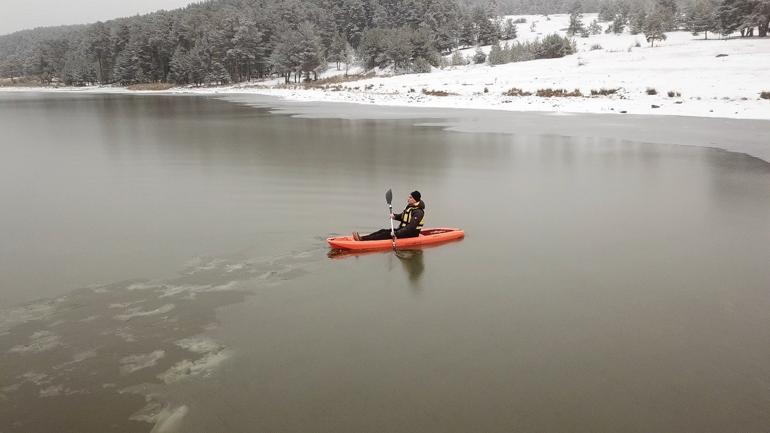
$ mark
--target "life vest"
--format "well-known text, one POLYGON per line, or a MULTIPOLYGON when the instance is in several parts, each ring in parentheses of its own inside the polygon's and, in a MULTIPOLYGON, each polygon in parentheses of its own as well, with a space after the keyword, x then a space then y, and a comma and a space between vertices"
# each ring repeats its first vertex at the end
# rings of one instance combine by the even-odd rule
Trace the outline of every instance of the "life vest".
MULTIPOLYGON (((403 228, 407 226, 411 222, 413 217, 412 214, 413 210, 421 209, 417 206, 408 205, 401 216, 401 222, 399 228, 403 228)), ((424 224, 424 211, 423 216, 417 225, 417 230, 419 231, 423 228, 424 224)))

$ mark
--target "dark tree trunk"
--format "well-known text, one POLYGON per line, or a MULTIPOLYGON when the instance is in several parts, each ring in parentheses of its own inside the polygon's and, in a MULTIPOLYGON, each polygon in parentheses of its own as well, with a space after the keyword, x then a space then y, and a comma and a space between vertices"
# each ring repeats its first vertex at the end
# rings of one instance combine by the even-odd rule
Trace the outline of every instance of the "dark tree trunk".
POLYGON ((99 70, 99 80, 101 84, 104 84, 104 73, 102 65, 102 61, 101 57, 98 57, 97 60, 98 60, 99 70))

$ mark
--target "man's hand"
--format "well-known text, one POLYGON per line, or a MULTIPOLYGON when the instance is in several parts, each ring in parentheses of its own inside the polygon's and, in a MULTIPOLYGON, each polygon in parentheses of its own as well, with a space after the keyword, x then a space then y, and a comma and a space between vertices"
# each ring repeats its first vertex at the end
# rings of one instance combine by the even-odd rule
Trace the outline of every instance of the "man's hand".
POLYGON ((395 219, 395 215, 392 213, 391 212, 390 217, 391 219, 395 219))

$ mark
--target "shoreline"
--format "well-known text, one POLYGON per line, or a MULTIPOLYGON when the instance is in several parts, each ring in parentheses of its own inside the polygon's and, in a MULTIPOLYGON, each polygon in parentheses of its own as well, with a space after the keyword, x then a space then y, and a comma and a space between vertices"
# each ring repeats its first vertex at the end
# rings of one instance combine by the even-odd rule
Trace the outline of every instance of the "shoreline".
POLYGON ((345 103, 370 106, 429 109, 464 109, 469 110, 538 113, 561 115, 589 114, 690 117, 714 119, 770 120, 770 100, 757 99, 713 98, 709 99, 693 98, 686 106, 684 101, 671 99, 662 95, 645 101, 629 98, 620 93, 616 96, 549 97, 527 96, 503 97, 496 95, 477 95, 470 97, 462 95, 434 96, 420 94, 412 96, 400 94, 345 90, 341 91, 325 88, 302 88, 301 84, 293 88, 285 88, 253 84, 203 87, 174 87, 164 90, 132 90, 122 86, 63 87, 0 87, 0 92, 34 92, 103 94, 227 96, 244 95, 271 97, 293 102, 326 103, 345 103))
POLYGON ((469 133, 500 133, 505 134, 570 136, 591 139, 595 138, 614 139, 620 142, 707 147, 748 155, 770 164, 770 119, 713 117, 673 114, 632 114, 501 109, 494 107, 449 107, 411 104, 405 105, 304 99, 297 99, 271 91, 285 89, 187 88, 175 88, 159 91, 145 91, 129 90, 123 87, 55 88, 29 88, 0 88, 0 92, 41 93, 147 95, 166 96, 198 96, 213 97, 235 103, 267 109, 274 113, 299 117, 356 120, 416 120, 415 126, 440 127, 450 131, 469 133))

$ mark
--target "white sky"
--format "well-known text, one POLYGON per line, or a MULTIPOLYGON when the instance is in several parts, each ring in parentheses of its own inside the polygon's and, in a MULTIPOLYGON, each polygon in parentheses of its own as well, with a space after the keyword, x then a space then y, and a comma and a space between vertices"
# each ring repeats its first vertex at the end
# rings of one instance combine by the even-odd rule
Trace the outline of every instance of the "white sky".
POLYGON ((145 13, 163 9, 173 9, 198 1, 196 0, 0 0, 0 35, 11 33, 20 30, 43 26, 50 26, 70 24, 82 24, 145 13))

